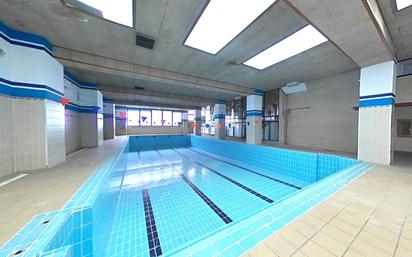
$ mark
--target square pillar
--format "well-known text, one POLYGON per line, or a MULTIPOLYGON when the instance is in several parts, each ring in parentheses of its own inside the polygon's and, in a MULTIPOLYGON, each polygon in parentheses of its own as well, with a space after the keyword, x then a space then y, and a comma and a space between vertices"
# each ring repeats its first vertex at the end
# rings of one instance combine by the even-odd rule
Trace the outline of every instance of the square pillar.
POLYGON ((214 118, 215 134, 215 138, 220 139, 224 139, 225 137, 225 124, 226 106, 226 102, 224 101, 219 101, 219 103, 215 104, 214 111, 214 118))
POLYGON ((259 145, 262 144, 263 133, 262 124, 263 115, 262 108, 262 104, 263 92, 259 90, 256 90, 254 95, 247 96, 246 122, 246 143, 251 144, 255 144, 259 145))
POLYGON ((366 67, 361 69, 360 88, 358 140, 358 159, 364 161, 389 165, 392 161, 393 157, 393 143, 394 127, 393 123, 396 85, 396 65, 394 61, 391 61, 366 67))
POLYGON ((195 110, 195 119, 193 127, 193 134, 196 135, 201 136, 201 127, 202 123, 201 114, 201 107, 196 107, 195 110))
POLYGON ((111 102, 104 102, 103 105, 103 136, 104 140, 109 139, 113 139, 115 136, 115 127, 114 110, 115 108, 113 103, 111 102))

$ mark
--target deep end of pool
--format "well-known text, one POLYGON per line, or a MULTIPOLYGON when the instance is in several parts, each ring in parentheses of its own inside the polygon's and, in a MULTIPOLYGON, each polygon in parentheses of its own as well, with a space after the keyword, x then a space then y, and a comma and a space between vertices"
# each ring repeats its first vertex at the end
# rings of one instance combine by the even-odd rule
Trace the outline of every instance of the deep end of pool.
POLYGON ((162 135, 158 136, 131 136, 119 153, 104 162, 60 210, 36 216, 0 249, 0 256, 194 256, 239 256, 293 220, 309 210, 370 169, 370 164, 339 156, 303 152, 188 135, 162 135))

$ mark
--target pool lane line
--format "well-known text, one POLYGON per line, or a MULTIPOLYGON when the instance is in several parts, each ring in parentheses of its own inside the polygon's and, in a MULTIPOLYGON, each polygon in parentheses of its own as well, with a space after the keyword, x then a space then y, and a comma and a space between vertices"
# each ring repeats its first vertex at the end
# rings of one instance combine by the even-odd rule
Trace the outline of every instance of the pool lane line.
POLYGON ((183 174, 181 174, 182 179, 195 191, 210 208, 222 219, 222 221, 228 224, 232 222, 232 219, 225 214, 216 204, 212 201, 198 188, 183 174))
MULTIPOLYGON (((232 222, 232 219, 225 214, 213 201, 209 198, 195 185, 183 174, 180 174, 181 178, 185 181, 206 204, 222 219, 222 221, 228 224, 232 222)), ((156 151, 162 158, 163 159, 168 162, 168 161, 165 156, 156 149, 156 151)))
POLYGON ((196 161, 185 155, 179 152, 174 149, 172 149, 172 150, 181 155, 187 159, 209 170, 223 178, 236 185, 250 193, 269 203, 273 203, 274 201, 271 199, 259 193, 236 181, 217 171, 201 163, 196 161))
POLYGON ((148 189, 144 188, 142 191, 143 200, 144 204, 146 227, 148 242, 149 246, 150 256, 161 256, 162 254, 162 250, 158 234, 154 215, 152 206, 148 189))
POLYGON ((301 187, 272 177, 255 171, 230 162, 213 157, 210 156, 202 153, 198 151, 189 148, 185 148, 187 149, 194 152, 212 159, 214 159, 218 161, 223 162, 228 164, 242 169, 255 174, 266 178, 282 184, 292 187, 299 190, 303 188, 301 187))

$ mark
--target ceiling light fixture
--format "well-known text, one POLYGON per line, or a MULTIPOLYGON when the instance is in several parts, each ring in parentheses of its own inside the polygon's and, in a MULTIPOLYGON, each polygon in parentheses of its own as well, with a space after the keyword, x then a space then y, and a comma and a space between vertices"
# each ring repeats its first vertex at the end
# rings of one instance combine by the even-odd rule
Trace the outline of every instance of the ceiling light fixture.
POLYGON ((246 61, 244 64, 251 67, 261 70, 280 62, 312 48, 323 43, 329 41, 322 34, 311 25, 307 25, 307 26, 303 28, 291 35, 246 61))
POLYGON ((277 0, 241 0, 211 0, 206 7, 190 33, 184 43, 186 45, 215 55, 218 52, 242 31, 277 0))
POLYGON ((399 11, 412 5, 412 0, 396 0, 396 6, 398 11, 399 11))

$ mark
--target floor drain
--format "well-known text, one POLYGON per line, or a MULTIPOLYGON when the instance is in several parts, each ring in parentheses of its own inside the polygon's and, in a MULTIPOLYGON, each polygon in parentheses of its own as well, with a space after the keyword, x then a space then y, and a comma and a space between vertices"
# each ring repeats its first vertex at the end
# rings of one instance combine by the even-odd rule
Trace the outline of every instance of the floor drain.
POLYGON ((23 250, 19 250, 15 252, 14 255, 15 256, 19 255, 25 251, 23 250))
POLYGON ((43 221, 42 224, 46 224, 50 222, 50 220, 45 220, 47 221, 43 221))

